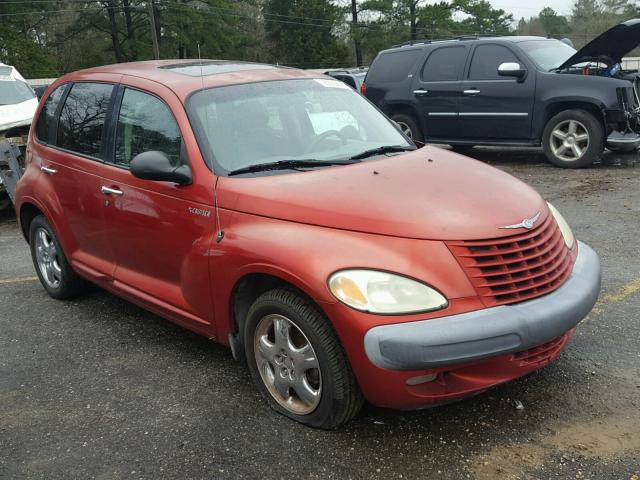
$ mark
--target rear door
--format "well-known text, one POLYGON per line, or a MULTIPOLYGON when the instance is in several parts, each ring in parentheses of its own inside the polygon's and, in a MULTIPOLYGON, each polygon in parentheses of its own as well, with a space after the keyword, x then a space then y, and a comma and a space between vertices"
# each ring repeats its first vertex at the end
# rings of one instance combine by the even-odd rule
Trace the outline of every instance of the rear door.
POLYGON ((460 84, 468 51, 467 45, 458 44, 438 47, 431 51, 417 76, 414 80, 412 93, 419 106, 423 122, 426 126, 425 139, 454 138, 460 135, 458 123, 458 116, 460 93, 460 84))
POLYGON ((114 112, 110 142, 113 147, 108 156, 103 173, 102 186, 105 190, 105 210, 116 266, 114 274, 114 286, 126 295, 143 303, 150 308, 165 314, 174 320, 207 334, 212 323, 212 307, 210 289, 208 251, 215 231, 213 197, 215 177, 210 171, 200 175, 192 166, 193 180, 192 185, 178 185, 174 183, 140 179, 131 174, 129 166, 132 159, 140 153, 151 150, 162 151, 174 165, 191 164, 177 117, 182 119, 180 124, 189 126, 183 107, 173 92, 165 87, 127 76, 127 84, 120 87, 114 112))
POLYGON ((482 44, 475 47, 466 77, 461 85, 460 115, 460 129, 466 137, 487 140, 503 140, 524 141, 531 138, 531 127, 535 88, 535 72, 530 68, 527 76, 523 80, 498 75, 499 64, 510 62, 518 63, 522 66, 527 66, 511 49, 504 45, 494 44, 482 44))
POLYGON ((81 82, 59 87, 50 94, 39 117, 36 127, 36 143, 32 151, 34 160, 40 163, 42 175, 39 192, 46 200, 50 215, 67 255, 75 269, 89 276, 98 283, 110 281, 113 270, 113 258, 109 240, 105 232, 103 212, 104 198, 100 191, 104 155, 106 146, 104 126, 112 106, 114 83, 81 82))

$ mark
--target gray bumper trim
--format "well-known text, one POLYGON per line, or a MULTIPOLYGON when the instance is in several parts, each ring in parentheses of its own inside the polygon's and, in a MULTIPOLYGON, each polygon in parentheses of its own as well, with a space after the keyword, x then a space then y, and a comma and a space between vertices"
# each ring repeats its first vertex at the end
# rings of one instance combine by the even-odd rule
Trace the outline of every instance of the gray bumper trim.
POLYGON ((395 370, 413 370, 460 364, 526 349, 546 342, 564 333, 574 327, 590 312, 599 295, 601 275, 600 264, 597 254, 586 244, 579 242, 579 253, 570 277, 560 288, 542 297, 520 303, 495 307, 441 318, 374 327, 367 332, 364 339, 367 356, 378 367, 395 370))

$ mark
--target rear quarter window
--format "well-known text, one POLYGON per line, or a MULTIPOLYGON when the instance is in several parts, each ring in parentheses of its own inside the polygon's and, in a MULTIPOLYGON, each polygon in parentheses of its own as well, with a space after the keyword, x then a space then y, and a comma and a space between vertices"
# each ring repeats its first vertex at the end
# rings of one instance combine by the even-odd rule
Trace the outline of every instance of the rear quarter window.
POLYGON ((422 57, 424 49, 413 49, 401 50, 384 53, 378 56, 369 70, 366 79, 367 84, 376 83, 398 82, 406 78, 411 72, 418 59, 422 57))
POLYGON ((55 113, 66 88, 67 84, 58 87, 49 95, 41 111, 36 124, 36 136, 38 140, 44 143, 49 143, 53 141, 52 135, 55 121, 55 113))

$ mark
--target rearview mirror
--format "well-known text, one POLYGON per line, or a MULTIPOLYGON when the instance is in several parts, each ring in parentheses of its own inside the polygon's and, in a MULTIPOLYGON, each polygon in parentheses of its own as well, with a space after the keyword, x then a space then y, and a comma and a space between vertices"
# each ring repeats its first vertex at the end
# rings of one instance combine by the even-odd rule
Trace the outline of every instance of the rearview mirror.
POLYGON ((192 174, 189 165, 173 166, 167 156, 163 152, 157 151, 146 151, 135 156, 130 163, 130 168, 131 172, 135 177, 148 180, 163 181, 173 182, 182 185, 187 185, 192 183, 192 174))
POLYGON ((520 80, 524 78, 527 72, 526 69, 516 62, 506 62, 499 65, 498 70, 498 74, 501 76, 509 76, 514 77, 520 79, 520 80))

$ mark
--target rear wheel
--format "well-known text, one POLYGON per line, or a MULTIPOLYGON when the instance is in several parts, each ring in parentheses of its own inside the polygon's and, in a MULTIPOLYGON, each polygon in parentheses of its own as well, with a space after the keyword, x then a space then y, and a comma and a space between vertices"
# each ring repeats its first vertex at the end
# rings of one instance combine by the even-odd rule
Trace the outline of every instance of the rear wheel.
POLYGON ((396 113, 391 116, 391 119, 397 123, 403 133, 409 138, 413 141, 419 146, 424 145, 424 136, 420 128, 418 123, 412 115, 403 113, 396 113))
POLYGON ((544 152, 548 159, 557 166, 568 168, 579 168, 591 165, 600 156, 604 149, 604 130, 602 124, 589 112, 582 110, 568 110, 559 113, 549 120, 544 130, 542 139, 544 152))
POLYGON ((83 291, 87 283, 73 271, 51 226, 43 215, 38 215, 32 221, 29 228, 29 237, 32 259, 38 276, 42 285, 50 296, 57 299, 63 299, 75 296, 83 291))
POLYGON ((286 416, 309 426, 331 429, 343 424, 357 414, 363 402, 362 396, 343 350, 333 330, 321 312, 300 295, 288 289, 277 289, 266 292, 257 299, 248 312, 244 335, 245 351, 250 372, 255 383, 265 399, 273 409, 286 416))

